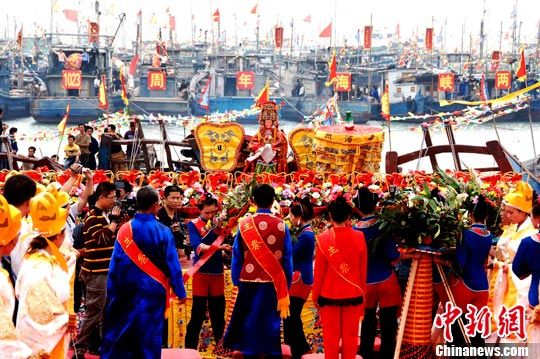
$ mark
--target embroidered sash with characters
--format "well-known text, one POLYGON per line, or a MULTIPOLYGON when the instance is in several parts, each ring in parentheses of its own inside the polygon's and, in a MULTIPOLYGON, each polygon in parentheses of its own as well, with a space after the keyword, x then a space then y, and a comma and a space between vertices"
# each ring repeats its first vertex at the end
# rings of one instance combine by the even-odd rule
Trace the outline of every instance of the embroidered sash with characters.
POLYGON ((288 293, 286 277, 281 265, 270 250, 261 236, 256 227, 253 216, 251 216, 241 220, 239 226, 240 233, 246 245, 253 256, 258 263, 272 279, 277 294, 278 304, 278 309, 282 318, 287 318, 289 315, 289 306, 290 302, 288 293))
MULTIPOLYGON (((224 235, 220 234, 214 241, 210 246, 199 258, 197 262, 187 271, 183 275, 184 284, 211 258, 213 254, 217 252, 219 248, 223 243, 225 239, 224 235)), ((192 221, 201 237, 201 239, 205 237, 212 232, 212 228, 207 228, 207 227, 202 219, 198 218, 192 221)))
POLYGON ((317 240, 318 245, 329 264, 338 275, 347 282, 361 291, 363 297, 364 293, 362 288, 352 279, 358 277, 358 267, 346 262, 341 253, 340 249, 337 247, 336 242, 335 233, 333 229, 331 231, 331 236, 328 236, 328 240, 323 242, 317 240))
POLYGON ((165 289, 167 298, 166 303, 165 317, 169 316, 168 315, 171 300, 177 296, 173 292, 170 286, 170 282, 166 275, 156 266, 149 259, 141 250, 134 241, 131 223, 131 221, 122 225, 118 233, 118 241, 125 253, 132 261, 135 264, 146 274, 161 284, 165 289))

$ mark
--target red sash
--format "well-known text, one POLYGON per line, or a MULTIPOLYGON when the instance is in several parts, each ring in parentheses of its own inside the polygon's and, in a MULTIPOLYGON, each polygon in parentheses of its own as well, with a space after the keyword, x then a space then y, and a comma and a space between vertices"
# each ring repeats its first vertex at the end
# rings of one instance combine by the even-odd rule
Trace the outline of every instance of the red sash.
MULTIPOLYGON (((214 241, 210 246, 203 254, 195 264, 187 271, 183 275, 184 284, 202 267, 219 248, 223 242, 225 238, 225 236, 221 234, 214 241)), ((204 222, 198 217, 197 220, 192 221, 202 238, 209 234, 211 230, 206 230, 204 222)))
POLYGON ((146 274, 158 282, 164 287, 167 297, 166 304, 165 317, 167 317, 168 310, 170 306, 170 301, 177 296, 171 290, 169 279, 159 268, 154 265, 146 255, 142 252, 133 239, 131 221, 121 226, 117 237, 119 243, 126 254, 132 261, 135 264, 146 274))
POLYGON ((335 237, 335 233, 333 229, 331 229, 331 236, 328 236, 328 240, 323 242, 318 240, 317 242, 322 254, 324 255, 327 260, 329 264, 338 275, 347 282, 353 286, 361 290, 363 296, 364 294, 363 289, 352 279, 358 277, 358 267, 350 264, 345 261, 339 248, 337 247, 335 237))
POLYGON ((258 263, 272 279, 276 290, 278 302, 278 309, 282 318, 285 318, 289 316, 289 306, 290 302, 288 293, 286 277, 281 265, 267 246, 256 228, 253 216, 250 216, 241 220, 239 226, 240 232, 246 245, 253 256, 258 263))

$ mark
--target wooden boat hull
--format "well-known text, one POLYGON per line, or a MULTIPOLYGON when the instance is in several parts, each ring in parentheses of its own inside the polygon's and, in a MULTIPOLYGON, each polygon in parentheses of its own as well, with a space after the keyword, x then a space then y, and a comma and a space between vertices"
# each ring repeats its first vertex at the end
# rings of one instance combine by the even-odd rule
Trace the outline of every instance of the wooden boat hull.
MULTIPOLYGON (((70 103, 70 122, 75 123, 80 120, 85 123, 89 121, 97 118, 103 115, 104 111, 98 107, 98 98, 84 98, 69 97, 65 98, 38 98, 31 101, 30 108, 30 114, 36 122, 45 123, 59 123, 65 115, 66 106, 70 103)), ((111 96, 109 99, 109 112, 115 112, 123 108, 124 104, 120 96, 111 96)))
POLYGON ((28 95, 14 95, 1 91, 0 92, 0 107, 3 111, 2 119, 6 120, 13 119, 29 117, 30 115, 30 103, 31 97, 28 95))
POLYGON ((159 114, 171 116, 185 116, 189 114, 189 107, 187 101, 176 98, 170 98, 162 97, 158 98, 154 97, 135 97, 129 99, 130 103, 130 111, 136 114, 140 114, 147 115, 151 114, 155 116, 159 114))

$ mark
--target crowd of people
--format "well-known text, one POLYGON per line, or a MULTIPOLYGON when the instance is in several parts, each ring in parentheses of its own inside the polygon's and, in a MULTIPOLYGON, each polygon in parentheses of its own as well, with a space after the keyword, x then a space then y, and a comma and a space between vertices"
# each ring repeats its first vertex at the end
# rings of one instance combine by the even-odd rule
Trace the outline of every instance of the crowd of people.
MULTIPOLYGON (((126 170, 128 166, 124 161, 129 160, 133 162, 139 155, 139 147, 132 145, 127 145, 125 152, 122 145, 110 143, 113 140, 120 140, 124 139, 131 140, 138 136, 135 122, 129 122, 129 129, 122 135, 118 133, 115 125, 111 124, 106 127, 99 141, 94 137, 94 128, 86 124, 78 124, 77 127, 79 133, 75 135, 67 135, 67 143, 62 147, 63 160, 62 164, 66 170, 75 163, 80 163, 83 167, 93 170, 97 169, 119 171, 126 170)), ((10 151, 12 155, 18 155, 30 159, 38 160, 42 157, 37 156, 35 146, 28 146, 28 153, 24 155, 20 153, 17 141, 17 135, 18 129, 15 127, 11 127, 0 122, 2 129, 2 135, 8 135, 9 149, 2 142, 0 145, 0 152, 6 152, 10 151)), ((36 166, 31 162, 22 162, 21 167, 14 167, 23 170, 32 170, 36 166)), ((0 169, 9 169, 7 158, 0 161, 0 169)), ((58 154, 53 154, 50 159, 55 162, 61 161, 58 154)))
MULTIPOLYGON (((329 205, 326 229, 316 234, 311 224, 315 214, 311 202, 305 198, 294 201, 289 209, 288 225, 281 214, 272 212, 276 191, 269 184, 256 184, 250 196, 257 212, 239 219, 237 232, 230 243, 217 218, 220 201, 208 192, 199 199, 197 217, 189 220, 181 207, 183 191, 179 186, 169 185, 160 192, 148 185, 135 192, 128 181, 102 182, 94 186, 92 171, 75 162, 71 167, 71 178, 62 186, 55 182, 45 187, 23 174, 9 175, 0 196, 0 253, 2 260, 0 283, 0 351, 10 358, 46 357, 66 358, 70 347, 73 358, 84 358, 88 352, 98 352, 102 358, 160 358, 162 349, 170 344, 166 314, 171 298, 186 299, 185 280, 192 280, 192 306, 185 339, 185 348, 198 349, 202 326, 208 312, 216 346, 242 352, 245 358, 282 357, 282 334, 295 359, 313 350, 304 333, 301 313, 310 293, 320 315, 325 358, 375 358, 374 343, 379 331, 381 342, 378 358, 393 358, 403 295, 395 265, 418 258, 418 252, 400 250, 392 236, 381 237, 377 208, 380 198, 367 187, 360 187, 351 202, 340 196, 329 205), (230 257, 231 280, 238 289, 230 321, 225 320, 225 258, 230 257), (82 176, 86 186, 75 202, 69 194, 82 176), (188 271, 183 274, 181 258, 193 260, 188 271), (77 315, 84 305, 84 316, 77 315)), ((533 325, 526 328, 529 341, 539 338, 539 289, 540 268, 536 259, 540 253, 540 202, 528 184, 521 182, 504 199, 501 214, 504 231, 497 243, 485 224, 490 204, 481 195, 467 211, 471 223, 449 258, 439 259, 437 263, 455 269, 455 262, 460 270, 448 270, 448 278, 434 277, 434 318, 439 305, 442 309, 450 297, 437 283, 447 282, 455 299, 454 304, 466 312, 471 304, 478 308, 489 307, 495 320, 506 309, 522 305, 533 325), (493 263, 488 274, 486 262, 493 263)), ((494 327, 490 335, 469 335, 473 345, 482 347, 486 343, 513 343, 526 346, 527 338, 500 335, 494 327)), ((81 148, 91 146, 85 126, 80 126, 80 161, 88 161, 81 148)), ((454 323, 452 344, 465 344, 465 337, 454 323)))

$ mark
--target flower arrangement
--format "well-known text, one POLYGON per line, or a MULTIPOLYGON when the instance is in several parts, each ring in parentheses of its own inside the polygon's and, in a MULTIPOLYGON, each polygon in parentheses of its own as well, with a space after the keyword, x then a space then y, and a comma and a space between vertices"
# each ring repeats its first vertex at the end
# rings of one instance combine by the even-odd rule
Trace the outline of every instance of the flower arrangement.
POLYGON ((205 191, 201 183, 197 182, 196 182, 189 186, 184 186, 183 199, 182 205, 187 206, 196 206, 200 201, 202 197, 205 193, 205 191))

